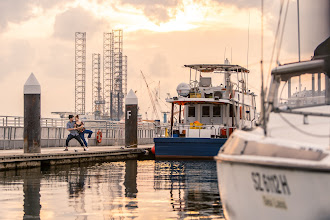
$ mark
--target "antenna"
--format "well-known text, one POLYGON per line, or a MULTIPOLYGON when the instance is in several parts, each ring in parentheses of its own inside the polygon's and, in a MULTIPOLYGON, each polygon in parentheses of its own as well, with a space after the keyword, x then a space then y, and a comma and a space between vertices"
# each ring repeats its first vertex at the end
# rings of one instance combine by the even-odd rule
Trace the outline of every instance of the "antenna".
MULTIPOLYGON (((301 61, 300 52, 300 25, 299 10, 299 0, 297 0, 297 13, 298 29, 298 52, 299 62, 301 61)), ((301 77, 299 74, 299 92, 301 92, 301 77)))
POLYGON ((250 11, 249 13, 248 28, 248 40, 247 44, 248 42, 247 47, 247 68, 248 70, 248 65, 249 61, 248 63, 249 51, 249 35, 250 21, 250 11))
POLYGON ((226 48, 225 46, 224 57, 224 62, 226 58, 226 48))
POLYGON ((231 49, 231 64, 233 64, 232 59, 232 46, 231 49))
POLYGON ((261 0, 261 62, 260 60, 261 68, 261 100, 262 114, 263 124, 262 124, 264 131, 264 135, 267 136, 266 125, 265 108, 265 101, 264 97, 265 97, 264 91, 264 87, 263 70, 263 18, 264 14, 263 9, 264 9, 263 4, 264 3, 263 0, 261 0))
POLYGON ((297 0, 297 13, 298 27, 298 52, 299 62, 301 61, 300 54, 300 25, 299 10, 299 0, 297 0))

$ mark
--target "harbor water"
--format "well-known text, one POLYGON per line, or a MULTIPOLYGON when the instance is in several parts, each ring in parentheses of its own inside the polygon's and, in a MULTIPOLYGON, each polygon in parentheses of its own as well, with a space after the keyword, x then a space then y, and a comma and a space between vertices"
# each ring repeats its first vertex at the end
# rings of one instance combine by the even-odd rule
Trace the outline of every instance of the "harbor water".
POLYGON ((114 219, 223 219, 223 215, 217 182, 216 165, 215 161, 157 161, 149 160, 145 161, 130 160, 119 162, 109 162, 79 165, 66 165, 27 169, 4 171, 0 172, 0 202, 1 206, 0 213, 1 219, 114 219))

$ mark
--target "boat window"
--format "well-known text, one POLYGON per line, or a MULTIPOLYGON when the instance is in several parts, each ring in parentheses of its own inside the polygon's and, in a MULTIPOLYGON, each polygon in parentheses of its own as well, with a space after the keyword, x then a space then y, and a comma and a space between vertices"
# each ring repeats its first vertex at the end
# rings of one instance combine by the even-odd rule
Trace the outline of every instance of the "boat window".
POLYGON ((213 117, 220 117, 221 115, 221 106, 220 105, 216 105, 214 106, 213 107, 213 117))
POLYGON ((233 105, 230 105, 230 112, 229 117, 233 117, 234 113, 233 112, 233 105))
POLYGON ((195 107, 193 106, 189 106, 188 109, 188 117, 195 117, 195 107))
POLYGON ((210 106, 202 106, 202 117, 210 117, 210 106))
POLYGON ((318 105, 325 104, 327 99, 326 96, 328 96, 326 91, 330 84, 327 76, 323 73, 313 73, 315 74, 305 73, 307 74, 296 75, 281 81, 279 88, 278 86, 277 96, 278 98, 276 107, 285 106, 292 108, 297 108, 314 105, 318 105))
POLYGON ((248 106, 245 107, 246 115, 246 120, 250 121, 251 120, 250 113, 250 107, 248 106))

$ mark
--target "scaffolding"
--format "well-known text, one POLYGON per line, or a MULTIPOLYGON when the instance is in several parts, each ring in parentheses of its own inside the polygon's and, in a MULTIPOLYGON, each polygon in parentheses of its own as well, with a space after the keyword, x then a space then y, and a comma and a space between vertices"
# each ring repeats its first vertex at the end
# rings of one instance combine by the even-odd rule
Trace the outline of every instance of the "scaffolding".
POLYGON ((112 107, 113 105, 112 112, 113 110, 112 118, 119 121, 123 114, 123 101, 124 97, 123 90, 123 32, 121 29, 112 31, 113 35, 113 69, 112 86, 113 84, 112 93, 113 96, 112 101, 112 107))
POLYGON ((125 97, 127 94, 127 56, 125 56, 127 55, 123 56, 123 91, 125 97))
POLYGON ((123 30, 119 29, 120 30, 112 30, 112 32, 104 33, 103 36, 103 96, 105 104, 104 103, 103 118, 109 118, 112 120, 119 120, 123 117, 124 103, 124 99, 127 93, 127 56, 123 56, 123 30))
POLYGON ((113 46, 112 45, 113 42, 112 37, 112 33, 103 33, 103 97, 105 102, 103 110, 103 116, 107 118, 111 117, 111 98, 112 84, 111 86, 112 78, 111 80, 112 74, 113 53, 112 50, 113 46))
POLYGON ((92 107, 94 115, 95 115, 95 119, 101 119, 101 113, 103 113, 104 109, 104 105, 105 103, 103 99, 102 89, 101 78, 100 65, 101 67, 100 59, 101 61, 101 55, 93 52, 92 57, 92 102, 93 106, 92 107))
POLYGON ((75 113, 78 114, 85 114, 85 90, 86 68, 86 32, 76 32, 75 35, 75 113))

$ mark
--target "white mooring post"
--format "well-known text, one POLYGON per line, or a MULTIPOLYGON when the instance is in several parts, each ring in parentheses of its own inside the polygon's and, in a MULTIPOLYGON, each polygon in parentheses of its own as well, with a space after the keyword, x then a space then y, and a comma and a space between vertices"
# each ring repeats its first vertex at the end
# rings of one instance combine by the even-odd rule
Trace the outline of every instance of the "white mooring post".
POLYGON ((41 111, 40 104, 41 88, 39 83, 32 72, 24 85, 24 153, 40 153, 41 151, 40 141, 41 137, 41 128, 40 123, 41 111))
POLYGON ((125 99, 125 147, 132 147, 136 148, 138 143, 137 140, 137 131, 138 123, 137 125, 138 105, 138 99, 133 90, 130 90, 125 99))

